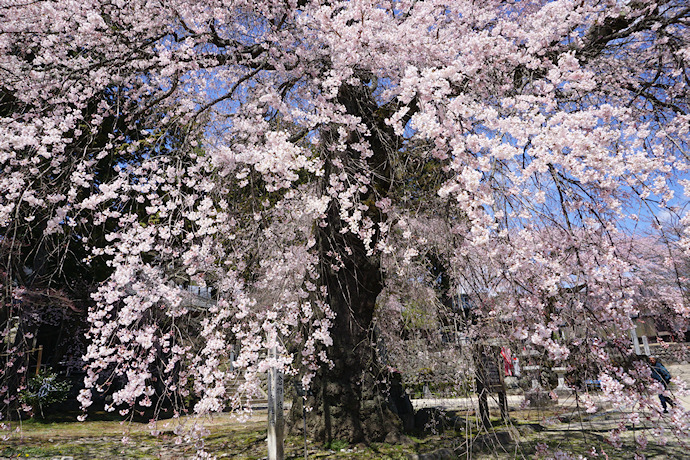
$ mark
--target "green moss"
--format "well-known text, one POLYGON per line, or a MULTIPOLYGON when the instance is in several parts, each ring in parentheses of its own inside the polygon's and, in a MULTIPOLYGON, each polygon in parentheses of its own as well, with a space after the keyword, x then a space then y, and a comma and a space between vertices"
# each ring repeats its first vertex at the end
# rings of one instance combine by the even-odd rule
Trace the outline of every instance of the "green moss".
POLYGON ((326 445, 326 448, 333 450, 338 451, 348 448, 349 444, 349 442, 344 440, 332 440, 331 442, 326 445))
MULTIPOLYGON (((118 422, 108 421, 45 423, 32 421, 23 423, 21 434, 12 432, 9 439, 0 446, 0 458, 47 458, 72 456, 76 459, 152 459, 161 454, 166 458, 190 458, 196 451, 196 444, 175 444, 175 435, 168 431, 156 437, 150 435, 146 424, 134 423, 122 425, 118 422), (120 442, 124 433, 131 439, 127 445, 120 442)), ((609 427, 592 426, 582 431, 572 424, 558 422, 551 412, 525 410, 510 412, 516 421, 512 424, 516 432, 520 432, 519 445, 510 444, 511 456, 500 456, 496 446, 476 446, 471 454, 472 458, 482 459, 495 458, 514 458, 512 454, 518 453, 520 458, 532 458, 537 452, 537 444, 545 444, 552 449, 562 449, 571 453, 588 456, 588 449, 593 446, 606 451, 610 458, 621 458, 621 452, 606 444, 606 433, 609 427), (545 418, 553 420, 553 424, 542 423, 545 418)), ((374 443, 367 445, 351 445, 341 440, 335 441, 325 448, 308 439, 309 459, 357 459, 370 460, 387 459, 398 460, 407 459, 412 454, 423 454, 444 449, 460 449, 456 453, 464 458, 462 449, 466 439, 471 439, 485 434, 476 429, 478 422, 472 415, 466 415, 467 424, 455 429, 451 428, 440 434, 408 436, 407 442, 398 444, 374 443)), ((244 426, 224 416, 220 416, 208 421, 210 434, 204 438, 204 449, 219 459, 258 460, 266 457, 266 436, 265 419, 256 418, 244 426)), ((679 446, 654 446, 652 437, 647 433, 650 443, 649 458, 681 458, 685 451, 679 446)), ((300 436, 288 436, 285 440, 285 458, 295 460, 304 458, 304 438, 300 436)), ((624 452, 634 452, 634 440, 631 433, 624 441, 624 452)), ((161 430, 171 430, 174 425, 172 421, 169 427, 158 426, 161 430)), ((646 431, 641 427, 638 432, 646 431)), ((497 427, 497 431, 506 429, 497 427)))

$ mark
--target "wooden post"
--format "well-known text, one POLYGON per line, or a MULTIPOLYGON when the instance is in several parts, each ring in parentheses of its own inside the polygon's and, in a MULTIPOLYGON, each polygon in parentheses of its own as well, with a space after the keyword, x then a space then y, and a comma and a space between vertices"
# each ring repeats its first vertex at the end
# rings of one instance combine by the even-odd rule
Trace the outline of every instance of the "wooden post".
POLYGON ((642 338, 644 352, 646 356, 650 356, 651 354, 648 339, 649 338, 645 335, 643 335, 642 338))
POLYGON ((502 364, 499 359, 500 348, 496 346, 485 345, 475 348, 476 383, 479 402, 479 416, 481 423, 484 428, 490 428, 491 426, 489 409, 488 404, 488 397, 489 393, 499 393, 499 404, 501 411, 501 415, 504 420, 508 420, 508 414, 507 399, 505 393, 502 364))
POLYGON ((480 419, 482 427, 486 429, 491 428, 490 416, 488 404, 488 390, 482 382, 478 382, 479 404, 480 419))
POLYGON ((641 355, 641 352, 638 337, 636 330, 636 327, 633 327, 630 331, 630 333, 631 339, 633 343, 634 349, 636 355, 641 355))
MULTIPOLYGON (((284 460, 284 417, 283 410, 284 388, 283 376, 282 371, 275 367, 270 367, 268 377, 268 460, 284 460)), ((275 359, 277 355, 276 347, 272 347, 269 353, 270 357, 275 359)))
POLYGON ((42 358, 43 347, 41 344, 38 348, 37 362, 35 375, 38 376, 40 371, 41 364, 42 358))
POLYGON ((304 456, 305 460, 309 459, 308 458, 307 434, 306 413, 306 392, 304 392, 302 398, 303 425, 304 435, 304 456))
POLYGON ((501 417, 502 421, 507 423, 509 420, 508 410, 507 395, 505 391, 498 391, 498 400, 500 408, 501 417))

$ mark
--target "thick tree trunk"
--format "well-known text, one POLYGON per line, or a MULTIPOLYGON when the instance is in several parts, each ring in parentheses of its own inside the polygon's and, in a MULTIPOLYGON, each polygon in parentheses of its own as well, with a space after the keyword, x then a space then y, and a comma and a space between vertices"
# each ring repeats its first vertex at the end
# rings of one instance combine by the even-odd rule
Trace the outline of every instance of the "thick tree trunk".
MULTIPOLYGON (((328 355, 334 364, 332 368, 325 367, 320 370, 314 380, 307 402, 313 409, 307 413, 307 425, 308 435, 328 444, 335 440, 345 440, 351 443, 390 440, 397 439, 402 429, 402 422, 391 409, 387 393, 387 377, 378 362, 372 336, 372 322, 376 299, 383 287, 379 264, 376 259, 366 257, 361 242, 328 232, 321 240, 331 248, 334 236, 340 244, 348 241, 353 252, 343 268, 335 272, 330 266, 324 268, 324 279, 328 287, 330 307, 337 313, 331 333, 334 345, 328 349, 328 355)), ((302 412, 300 404, 293 404, 291 432, 301 431, 302 412)))
MULTIPOLYGON (((365 246, 358 236, 343 231, 337 202, 332 202, 328 211, 327 226, 318 230, 317 236, 322 262, 321 277, 328 289, 328 302, 336 317, 331 332, 333 343, 327 353, 333 364, 332 368, 322 368, 313 382, 308 402, 312 409, 307 416, 307 429, 310 436, 327 443, 336 440, 345 440, 352 442, 394 440, 401 434, 402 424, 389 405, 387 377, 377 359, 372 324, 377 296, 384 289, 379 256, 368 256, 365 246)), ((369 129, 370 134, 363 138, 359 133, 350 133, 352 142, 367 141, 373 154, 363 161, 356 158, 360 155, 353 151, 326 153, 325 168, 331 170, 336 155, 339 163, 347 166, 348 174, 359 173, 371 178, 371 185, 367 196, 360 197, 361 202, 371 203, 364 214, 376 225, 384 218, 373 204, 377 197, 385 196, 392 180, 388 155, 398 147, 397 139, 392 130, 377 113, 378 108, 368 87, 343 85, 340 90, 338 98, 349 114, 357 116, 369 129)), ((290 424, 293 432, 301 430, 302 411, 300 404, 295 403, 290 424)), ((327 144, 338 141, 337 129, 324 130, 323 140, 327 144)))

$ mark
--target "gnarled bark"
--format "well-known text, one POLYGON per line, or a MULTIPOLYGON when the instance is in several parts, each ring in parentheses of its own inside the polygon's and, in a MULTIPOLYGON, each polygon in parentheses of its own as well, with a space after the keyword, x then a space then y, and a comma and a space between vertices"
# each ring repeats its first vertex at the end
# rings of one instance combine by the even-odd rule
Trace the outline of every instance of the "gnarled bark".
MULTIPOLYGON (((338 206, 332 202, 327 215, 328 225, 318 230, 317 237, 322 262, 321 278, 328 290, 328 303, 336 315, 331 332, 333 343, 327 353, 334 366, 321 368, 314 380, 308 403, 313 409, 308 413, 307 430, 319 440, 328 443, 334 440, 346 440, 350 442, 381 441, 397 437, 402 429, 402 423, 389 404, 384 374, 376 355, 373 337, 372 324, 377 298, 384 287, 379 255, 367 253, 367 248, 360 237, 344 230, 338 206)), ((350 133, 351 142, 365 141, 369 145, 372 155, 362 160, 352 160, 358 156, 352 152, 327 152, 326 169, 332 169, 335 157, 351 171, 372 176, 371 185, 367 194, 361 201, 367 203, 386 196, 391 182, 390 154, 397 149, 399 139, 377 114, 378 109, 369 87, 345 85, 340 89, 339 100, 349 114, 359 117, 369 130, 369 134, 350 133)), ((376 225, 385 218, 374 205, 364 214, 376 225)), ((293 428, 301 428, 301 408, 295 404, 292 415, 293 428)), ((336 129, 325 135, 325 144, 336 141, 336 129)), ((378 233, 371 244, 375 247, 378 233)))

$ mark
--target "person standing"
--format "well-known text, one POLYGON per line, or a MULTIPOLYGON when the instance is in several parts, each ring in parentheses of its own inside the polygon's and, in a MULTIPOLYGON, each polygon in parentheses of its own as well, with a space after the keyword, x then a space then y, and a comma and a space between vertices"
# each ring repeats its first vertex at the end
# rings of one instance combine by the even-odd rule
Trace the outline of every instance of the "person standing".
POLYGON ((664 395, 664 393, 668 389, 668 385, 671 379, 671 376, 669 372, 658 359, 656 356, 650 356, 649 360, 651 367, 651 377, 655 380, 659 381, 664 387, 664 392, 658 394, 664 413, 668 413, 667 405, 674 406, 674 404, 670 398, 664 395))

